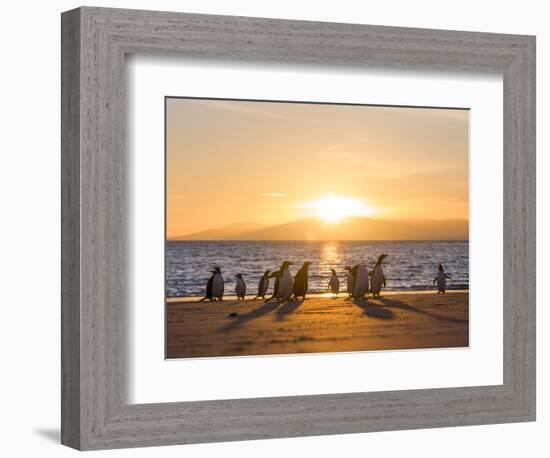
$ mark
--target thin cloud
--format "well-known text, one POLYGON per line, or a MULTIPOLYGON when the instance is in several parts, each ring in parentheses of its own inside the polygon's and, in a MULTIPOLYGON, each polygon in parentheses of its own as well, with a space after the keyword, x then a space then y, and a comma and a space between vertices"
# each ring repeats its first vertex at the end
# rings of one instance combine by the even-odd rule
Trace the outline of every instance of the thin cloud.
POLYGON ((270 193, 264 193, 262 194, 264 197, 268 197, 279 198, 287 196, 285 195, 287 194, 277 192, 274 192, 270 193))

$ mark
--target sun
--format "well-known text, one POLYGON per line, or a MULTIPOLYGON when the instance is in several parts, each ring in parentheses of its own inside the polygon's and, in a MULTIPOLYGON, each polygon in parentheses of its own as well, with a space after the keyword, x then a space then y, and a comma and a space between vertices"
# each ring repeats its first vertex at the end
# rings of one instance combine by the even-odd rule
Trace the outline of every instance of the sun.
POLYGON ((324 198, 311 202, 309 207, 315 210, 316 216, 328 223, 335 223, 339 222, 346 217, 355 216, 369 216, 372 212, 372 208, 361 200, 353 198, 341 196, 337 196, 332 194, 327 194, 324 198))

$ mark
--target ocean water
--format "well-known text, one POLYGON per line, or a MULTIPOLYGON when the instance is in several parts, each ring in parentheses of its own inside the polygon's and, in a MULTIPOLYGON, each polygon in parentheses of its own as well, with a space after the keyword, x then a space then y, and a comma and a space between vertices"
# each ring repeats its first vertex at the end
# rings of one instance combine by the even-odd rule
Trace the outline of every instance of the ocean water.
MULTIPOLYGON (((279 241, 167 241, 166 246, 166 297, 187 297, 204 295, 206 283, 212 266, 220 265, 225 282, 225 294, 234 295, 235 274, 241 273, 247 285, 247 294, 255 295, 259 279, 266 269, 276 270, 284 260, 293 261, 290 272, 294 275, 305 260, 313 263, 309 268, 309 293, 326 293, 331 268, 335 269, 341 280, 341 288, 345 288, 345 266, 361 263, 372 269, 379 254, 383 253, 388 255, 383 264, 389 290, 423 290, 434 289, 433 280, 436 276, 439 263, 443 264, 445 271, 452 276, 447 282, 448 289, 469 289, 469 241, 347 241, 335 242, 279 241)), ((270 285, 270 293, 274 283, 272 278, 270 285)))

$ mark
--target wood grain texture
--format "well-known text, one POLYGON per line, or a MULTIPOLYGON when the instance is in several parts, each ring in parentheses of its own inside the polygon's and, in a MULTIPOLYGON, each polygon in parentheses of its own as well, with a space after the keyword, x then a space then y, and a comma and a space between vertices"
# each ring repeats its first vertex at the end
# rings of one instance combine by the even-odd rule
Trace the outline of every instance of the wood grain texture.
POLYGON ((526 36, 250 18, 83 7, 62 15, 62 219, 62 379, 62 443, 80 450, 346 433, 534 420, 535 416, 535 38, 526 36), (177 403, 129 405, 126 398, 125 340, 127 303, 126 288, 126 199, 125 96, 124 57, 130 53, 168 54, 190 57, 243 60, 302 65, 382 66, 457 71, 462 70, 503 73, 504 87, 504 385, 492 386, 177 403))
POLYGON ((61 81, 62 97, 61 104, 62 120, 61 143, 62 168, 61 221, 62 240, 61 249, 62 262, 61 281, 62 320, 61 333, 61 409, 62 413, 61 440, 65 444, 78 448, 80 444, 80 334, 79 330, 80 316, 80 283, 79 279, 80 259, 79 246, 80 222, 79 201, 80 189, 79 185, 80 179, 79 153, 80 147, 80 35, 80 11, 71 11, 65 15, 62 22, 61 39, 61 81))

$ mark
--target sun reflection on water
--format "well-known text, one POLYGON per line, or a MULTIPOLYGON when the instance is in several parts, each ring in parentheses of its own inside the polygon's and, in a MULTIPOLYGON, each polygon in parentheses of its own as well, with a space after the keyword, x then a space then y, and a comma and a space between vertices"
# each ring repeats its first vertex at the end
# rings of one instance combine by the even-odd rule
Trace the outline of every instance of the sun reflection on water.
POLYGON ((332 241, 330 242, 326 242, 322 245, 321 250, 321 257, 319 265, 321 272, 332 269, 330 268, 340 269, 342 260, 340 245, 337 241, 332 241))

